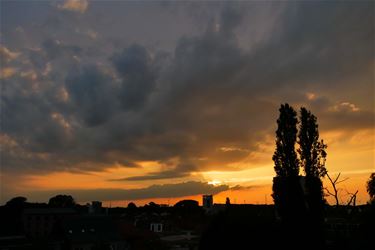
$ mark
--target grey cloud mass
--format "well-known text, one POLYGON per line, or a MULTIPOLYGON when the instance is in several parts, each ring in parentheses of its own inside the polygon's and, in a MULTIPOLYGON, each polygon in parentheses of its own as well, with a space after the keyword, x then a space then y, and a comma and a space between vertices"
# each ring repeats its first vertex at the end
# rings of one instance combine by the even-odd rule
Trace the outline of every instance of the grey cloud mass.
MULTIPOLYGON (((113 2, 107 6, 95 1, 82 13, 69 13, 38 3, 28 3, 31 11, 20 10, 22 3, 2 3, 1 50, 2 77, 1 82, 1 170, 7 173, 32 174, 60 171, 87 171, 102 170, 116 164, 126 167, 139 167, 139 161, 156 161, 163 167, 145 175, 118 177, 122 181, 133 181, 178 178, 189 176, 191 172, 210 170, 236 170, 231 164, 244 159, 258 150, 259 145, 268 135, 273 135, 278 106, 283 102, 307 106, 318 116, 322 129, 331 130, 371 129, 374 125, 374 108, 373 59, 374 51, 374 2, 318 2, 254 3, 250 2, 219 4, 212 3, 215 7, 201 11, 207 18, 194 16, 191 11, 200 7, 199 3, 193 3, 186 7, 187 14, 180 14, 185 11, 178 2, 165 5, 150 3, 128 4, 113 2), (146 22, 147 17, 123 16, 117 8, 148 13, 153 21, 159 16, 176 16, 176 20, 187 20, 179 24, 192 32, 185 34, 172 23, 170 34, 165 34, 166 24, 161 18, 161 25, 146 22), (242 46, 247 37, 240 32, 249 27, 255 29, 253 38, 246 47, 242 46), (195 19, 206 20, 195 30, 195 19), (53 29, 52 33, 43 32, 38 27, 53 29), (246 150, 219 150, 223 147, 246 150), (18 13, 25 13, 18 19, 13 18, 18 13), (29 21, 38 14, 32 25, 29 21), (309 98, 308 93, 314 93, 314 98, 309 98), (257 24, 265 30, 256 30, 257 24), (23 34, 31 35, 28 41, 23 34), (355 87, 355 94, 348 97, 355 87), (154 31, 157 26, 161 33, 154 31)), ((149 190, 133 191, 141 196, 149 190)))
POLYGON ((112 58, 113 63, 118 73, 123 79, 121 88, 119 91, 119 99, 124 109, 135 109, 142 108, 142 105, 146 102, 149 95, 154 90, 156 78, 156 69, 149 53, 145 48, 139 45, 134 45, 125 49, 121 53, 115 54, 112 58))

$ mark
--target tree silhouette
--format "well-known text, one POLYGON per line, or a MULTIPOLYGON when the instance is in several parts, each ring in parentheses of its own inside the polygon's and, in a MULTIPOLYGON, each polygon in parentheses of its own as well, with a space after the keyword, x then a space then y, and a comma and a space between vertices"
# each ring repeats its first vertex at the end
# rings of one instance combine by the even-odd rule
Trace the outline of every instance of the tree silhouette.
POLYGON ((15 235, 22 234, 24 226, 23 223, 23 211, 29 204, 27 202, 27 198, 19 196, 20 197, 15 197, 9 200, 4 206, 0 206, 0 236, 7 235, 15 235))
POLYGON ((340 180, 341 173, 337 173, 339 174, 333 179, 327 172, 326 175, 328 178, 331 184, 333 190, 332 192, 327 188, 325 188, 326 191, 328 195, 334 197, 336 205, 337 208, 340 205, 339 196, 340 189, 337 186, 338 184, 343 182, 349 179, 347 178, 340 180))
POLYGON ((327 173, 325 166, 327 153, 326 152, 327 145, 321 140, 319 140, 319 133, 318 129, 317 118, 309 111, 303 107, 300 110, 300 120, 298 136, 298 142, 299 147, 297 151, 299 155, 301 168, 304 170, 306 176, 305 179, 305 198, 308 205, 308 210, 310 218, 315 222, 323 221, 324 199, 323 185, 320 178, 324 177, 327 173))
POLYGON ((134 202, 130 202, 129 204, 128 202, 127 209, 128 210, 126 210, 129 215, 134 216, 136 213, 138 209, 135 203, 134 202))
POLYGON ((180 200, 182 201, 178 201, 174 206, 176 208, 186 208, 187 210, 192 209, 198 208, 199 207, 199 203, 195 200, 180 200))
POLYGON ((274 168, 277 175, 283 177, 298 176, 299 172, 299 166, 295 146, 297 134, 297 112, 288 104, 284 104, 286 105, 281 105, 280 111, 280 115, 277 121, 278 127, 276 131, 276 149, 272 158, 275 164, 274 168))
POLYGON ((350 206, 351 205, 355 207, 356 206, 356 202, 358 191, 357 189, 356 192, 352 193, 347 191, 347 194, 351 196, 350 197, 347 203, 347 206, 350 206))
POLYGON ((323 142, 319 140, 318 126, 316 117, 304 108, 301 108, 298 138, 299 147, 296 151, 295 146, 297 142, 297 114, 293 108, 287 104, 283 104, 279 110, 280 114, 277 123, 278 127, 276 131, 276 147, 273 158, 276 175, 273 180, 273 196, 276 210, 283 224, 283 230, 286 241, 291 243, 293 247, 300 247, 303 243, 305 248, 319 249, 323 244, 323 240, 321 227, 323 220, 323 208, 324 203, 322 181, 319 179, 326 174, 325 163, 326 154, 325 150, 327 146, 323 142), (299 170, 300 166, 304 169, 306 176, 299 176, 299 170), (305 242, 301 242, 304 237, 305 242))
POLYGON ((127 208, 130 209, 137 209, 137 207, 135 203, 134 202, 130 202, 129 204, 128 202, 127 208))
POLYGON ((371 201, 375 202, 375 173, 372 173, 369 178, 368 182, 367 183, 367 191, 370 197, 371 201))
POLYGON ((57 195, 49 199, 48 205, 52 207, 66 208, 70 208, 74 207, 76 203, 75 202, 74 198, 70 195, 57 195))
POLYGON ((273 192, 272 196, 274 200, 276 209, 279 215, 284 222, 290 225, 295 224, 304 213, 305 206, 303 190, 300 183, 299 170, 299 163, 295 147, 297 136, 297 123, 298 123, 296 111, 290 106, 285 104, 280 107, 279 111, 280 113, 277 122, 278 127, 276 131, 276 147, 275 152, 272 158, 275 164, 274 168, 277 176, 273 179, 273 192))
POLYGON ((297 150, 300 156, 300 162, 301 166, 304 170, 307 177, 313 176, 314 177, 323 177, 326 175, 327 171, 325 167, 325 163, 327 154, 325 150, 326 150, 327 146, 323 141, 324 140, 319 141, 319 133, 318 129, 317 118, 309 111, 305 108, 302 107, 300 111, 300 124, 299 128, 298 139, 299 149, 297 150))
POLYGON ((146 212, 151 214, 152 213, 159 213, 160 211, 160 207, 161 207, 160 205, 155 203, 155 202, 152 201, 150 202, 149 203, 144 205, 144 209, 146 212))
POLYGON ((19 197, 15 197, 8 201, 5 205, 5 206, 13 208, 19 208, 24 207, 27 200, 27 198, 20 196, 19 197))

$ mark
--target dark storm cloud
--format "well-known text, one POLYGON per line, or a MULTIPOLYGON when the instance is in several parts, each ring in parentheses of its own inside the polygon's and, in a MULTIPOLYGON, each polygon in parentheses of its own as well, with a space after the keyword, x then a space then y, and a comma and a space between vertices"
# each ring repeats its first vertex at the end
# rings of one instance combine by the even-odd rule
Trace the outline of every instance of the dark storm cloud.
POLYGON ((201 182, 190 181, 181 183, 173 184, 153 185, 145 188, 137 189, 100 189, 80 190, 82 189, 74 190, 72 189, 34 192, 26 195, 30 200, 45 200, 59 193, 68 194, 72 195, 77 201, 108 200, 135 200, 140 199, 163 198, 183 197, 184 196, 198 195, 204 193, 216 194, 230 189, 227 185, 216 186, 201 182))
POLYGON ((76 46, 59 44, 61 43, 58 40, 48 39, 43 42, 42 47, 42 48, 46 54, 48 59, 52 60, 56 58, 68 55, 80 55, 82 51, 81 47, 76 46))
POLYGON ((163 179, 178 178, 185 177, 189 176, 189 173, 176 171, 177 170, 167 170, 169 171, 158 172, 145 174, 145 175, 138 176, 134 176, 120 179, 113 179, 110 181, 141 181, 158 180, 163 179))
MULTIPOLYGON (((364 107, 356 108, 356 101, 360 99, 362 93, 373 91, 373 86, 366 85, 373 77, 373 46, 374 32, 371 25, 374 16, 372 3, 307 3, 274 4, 275 19, 261 43, 254 43, 248 50, 239 45, 240 27, 269 21, 268 16, 253 18, 246 15, 246 8, 262 8, 262 5, 245 5, 240 8, 234 3, 223 6, 218 19, 207 23, 203 34, 182 37, 176 41, 173 53, 155 50, 138 43, 115 51, 101 47, 99 41, 93 41, 89 50, 81 42, 63 41, 46 37, 39 44, 40 49, 21 48, 22 54, 6 65, 19 65, 15 75, 2 80, 1 106, 2 110, 2 133, 5 141, 2 159, 3 170, 34 173, 63 170, 76 171, 101 170, 114 164, 130 167, 140 167, 137 161, 154 161, 166 166, 157 172, 152 171, 145 175, 120 178, 123 182, 188 177, 191 172, 203 170, 237 169, 227 165, 244 159, 258 150, 259 143, 267 136, 273 134, 279 104, 285 102, 310 107, 325 127, 332 130, 349 130, 373 128, 374 112, 371 100, 367 100, 364 107), (353 100, 342 99, 354 84, 358 85, 358 97, 353 100), (318 97, 310 99, 306 97, 306 92, 315 92, 318 97), (33 79, 26 74, 27 70, 33 70, 37 76, 33 79), (367 80, 358 82, 352 82, 359 76, 367 80), (96 47, 100 53, 93 53, 96 47)), ((90 17, 90 10, 96 8, 94 3, 85 14, 90 17)), ((84 34, 78 31, 77 37, 84 34)))
POLYGON ((196 166, 192 164, 188 164, 184 163, 183 164, 179 164, 173 169, 159 172, 155 172, 146 174, 139 176, 135 176, 117 179, 113 179, 109 181, 138 181, 157 180, 164 179, 177 178, 186 177, 190 175, 190 172, 196 170, 196 166))
POLYGON ((65 85, 73 105, 78 113, 76 116, 83 119, 84 123, 89 127, 93 126, 97 126, 107 121, 111 117, 118 107, 119 104, 117 99, 115 98, 118 92, 119 88, 115 83, 113 78, 105 74, 98 69, 98 67, 92 65, 76 70, 67 76, 65 85))
POLYGON ((219 25, 221 32, 227 35, 234 32, 235 29, 241 24, 243 17, 244 13, 243 11, 238 4, 232 5, 228 4, 223 9, 221 13, 221 21, 219 25))
POLYGON ((366 25, 374 18, 373 13, 369 12, 366 5, 350 5, 337 9, 333 3, 328 3, 323 10, 319 4, 307 5, 301 5, 294 15, 295 19, 286 22, 285 27, 292 27, 285 33, 285 37, 282 42, 284 48, 289 48, 290 53, 297 48, 297 55, 301 55, 288 67, 293 67, 297 74, 299 80, 312 79, 313 77, 317 80, 322 78, 335 79, 349 72, 361 72, 362 68, 366 70, 370 66, 373 59, 370 53, 374 51, 374 46, 370 41, 374 39, 374 34, 371 25, 366 25), (303 21, 298 25, 292 23, 296 19, 303 21), (315 18, 318 13, 326 18, 315 18), (355 7, 354 11, 351 7, 355 7))
POLYGON ((114 55, 112 60, 117 71, 123 80, 120 91, 119 96, 122 105, 125 110, 141 108, 147 99, 149 95, 153 90, 155 86, 156 74, 151 57, 148 52, 144 47, 138 45, 134 45, 119 53, 114 55))

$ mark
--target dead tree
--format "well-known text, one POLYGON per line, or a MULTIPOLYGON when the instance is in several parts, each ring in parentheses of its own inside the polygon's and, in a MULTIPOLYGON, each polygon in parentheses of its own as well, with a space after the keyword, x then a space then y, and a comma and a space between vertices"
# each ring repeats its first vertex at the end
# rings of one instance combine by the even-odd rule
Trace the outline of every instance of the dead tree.
POLYGON ((358 189, 355 193, 351 193, 347 191, 346 191, 349 196, 350 194, 350 197, 348 201, 347 206, 350 206, 352 203, 352 206, 356 206, 356 202, 358 191, 358 189))
POLYGON ((326 173, 326 175, 328 178, 332 186, 333 190, 333 192, 332 192, 327 188, 323 188, 326 190, 327 194, 334 197, 336 202, 336 206, 339 206, 340 204, 339 197, 339 193, 340 189, 337 186, 338 184, 343 182, 349 179, 350 178, 346 178, 342 180, 339 180, 341 173, 338 174, 334 180, 330 177, 328 173, 326 173))

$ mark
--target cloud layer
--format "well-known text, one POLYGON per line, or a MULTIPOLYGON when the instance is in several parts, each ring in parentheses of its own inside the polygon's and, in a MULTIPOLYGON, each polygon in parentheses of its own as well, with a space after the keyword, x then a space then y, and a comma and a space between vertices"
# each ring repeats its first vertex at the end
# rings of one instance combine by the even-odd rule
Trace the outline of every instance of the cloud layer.
MULTIPOLYGON (((193 12, 199 8, 199 4, 138 5, 132 4, 125 6, 136 12, 140 9, 152 18, 160 13, 186 19, 180 26, 194 27, 195 22, 205 21, 200 29, 181 35, 177 29, 166 35, 156 35, 153 42, 137 32, 145 30, 154 31, 135 17, 131 27, 127 16, 116 15, 115 8, 124 7, 123 3, 115 3, 107 8, 95 2, 88 8, 88 2, 68 0, 57 9, 45 11, 32 27, 28 25, 26 17, 17 22, 8 15, 4 17, 5 38, 0 51, 2 65, 1 82, 1 166, 4 173, 33 174, 60 171, 100 171, 114 165, 134 168, 144 161, 153 161, 159 164, 154 171, 137 176, 120 177, 115 180, 130 181, 165 179, 186 177, 195 172, 210 170, 237 170, 236 163, 243 161, 252 162, 251 156, 260 149, 260 145, 273 136, 278 107, 281 102, 307 106, 317 115, 322 129, 351 131, 374 128, 373 83, 373 56, 374 52, 373 3, 263 3, 214 4, 212 9, 203 4, 200 12, 193 12), (111 30, 122 22, 127 29, 111 30), (66 13, 60 9, 71 10, 80 13, 66 13), (131 34, 139 39, 131 39, 131 34)), ((17 13, 17 6, 9 3, 4 7, 17 13)))
MULTIPOLYGON (((133 200, 159 198, 170 198, 197 195, 204 193, 211 194, 216 194, 231 189, 226 185, 216 186, 201 182, 189 181, 191 182, 186 182, 175 184, 153 185, 145 188, 135 189, 98 189, 84 190, 80 189, 74 190, 70 189, 64 190, 40 191, 34 192, 26 195, 31 200, 41 200, 48 201, 48 199, 58 194, 70 194, 77 200, 82 201, 103 200, 101 201, 113 200, 111 201, 120 200, 133 200)), ((237 186, 235 190, 239 190, 237 186)))

